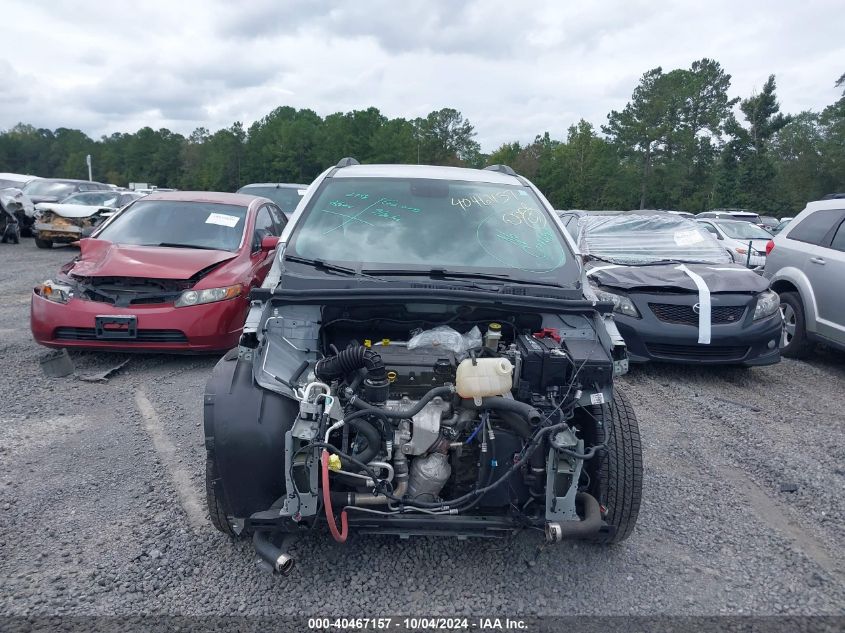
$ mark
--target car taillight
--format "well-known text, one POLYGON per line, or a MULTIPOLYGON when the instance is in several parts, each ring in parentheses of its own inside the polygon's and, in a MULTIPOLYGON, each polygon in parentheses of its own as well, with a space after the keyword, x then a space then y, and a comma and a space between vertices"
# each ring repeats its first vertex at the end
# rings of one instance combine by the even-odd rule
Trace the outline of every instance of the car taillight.
POLYGON ((775 244, 773 240, 769 240, 766 245, 765 252, 766 250, 766 255, 769 256, 775 246, 775 244))

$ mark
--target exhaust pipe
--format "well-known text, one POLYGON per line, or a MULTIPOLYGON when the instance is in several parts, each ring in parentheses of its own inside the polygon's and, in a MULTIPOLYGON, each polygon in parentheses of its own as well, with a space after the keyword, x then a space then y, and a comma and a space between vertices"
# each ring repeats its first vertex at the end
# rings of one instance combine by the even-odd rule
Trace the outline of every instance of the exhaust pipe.
POLYGON ((269 539, 266 533, 256 531, 253 536, 253 543, 257 554, 262 561, 271 567, 272 572, 284 576, 289 575, 293 569, 295 562, 291 556, 283 552, 281 548, 275 546, 269 539))
POLYGON ((559 542, 566 538, 577 538, 591 535, 599 531, 602 525, 601 509, 597 500, 590 494, 583 492, 577 492, 576 499, 582 502, 584 509, 584 519, 579 521, 547 522, 545 526, 545 535, 548 542, 559 542))

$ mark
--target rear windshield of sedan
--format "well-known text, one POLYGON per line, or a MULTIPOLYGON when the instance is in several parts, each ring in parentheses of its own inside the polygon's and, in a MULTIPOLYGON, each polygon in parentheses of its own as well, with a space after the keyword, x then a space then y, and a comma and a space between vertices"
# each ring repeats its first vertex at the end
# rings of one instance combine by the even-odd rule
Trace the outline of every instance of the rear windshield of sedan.
POLYGON ((297 188, 291 187, 259 186, 246 186, 238 190, 239 193, 270 198, 288 217, 293 213, 303 196, 298 191, 304 191, 306 187, 301 187, 297 188))
POLYGON ((97 234, 97 238, 120 244, 151 246, 166 246, 231 251, 235 251, 240 247, 248 208, 242 206, 188 201, 158 200, 139 200, 115 217, 97 234))
POLYGON ((397 270, 406 271, 440 269, 467 271, 494 271, 522 280, 560 281, 561 268, 572 267, 565 280, 575 277, 577 267, 563 238, 544 205, 528 187, 478 182, 403 178, 332 178, 325 181, 293 232, 290 250, 301 257, 358 266, 366 270, 397 270))
POLYGON ((771 239, 771 234, 752 223, 741 221, 718 221, 714 223, 729 237, 735 239, 771 239))
POLYGON ((730 257, 714 238, 698 222, 678 216, 669 214, 652 216, 632 215, 605 217, 588 216, 582 219, 579 232, 579 246, 583 254, 610 262, 629 265, 657 263, 663 261, 718 263, 730 263, 730 257))
POLYGON ((29 183, 23 188, 23 192, 30 196, 53 196, 59 198, 66 196, 74 192, 76 188, 75 184, 63 182, 52 182, 40 180, 36 180, 29 183))
POLYGON ((90 206, 117 206, 121 193, 110 191, 103 191, 101 192, 82 192, 73 194, 62 200, 62 204, 70 204, 90 206))

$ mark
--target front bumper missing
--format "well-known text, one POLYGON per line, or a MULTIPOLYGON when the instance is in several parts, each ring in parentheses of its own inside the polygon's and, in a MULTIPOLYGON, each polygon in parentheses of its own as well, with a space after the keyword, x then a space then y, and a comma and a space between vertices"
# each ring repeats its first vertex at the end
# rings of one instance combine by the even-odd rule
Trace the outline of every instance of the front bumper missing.
MULTIPOLYGON (((414 536, 452 536, 460 539, 473 538, 501 538, 530 527, 544 529, 546 522, 544 517, 528 520, 515 517, 498 515, 430 516, 419 514, 409 514, 386 516, 353 511, 348 513, 348 524, 350 529, 362 534, 392 535, 407 538, 414 536)), ((249 530, 272 532, 297 532, 305 528, 288 517, 279 516, 278 510, 266 510, 252 515, 246 522, 246 526, 249 530)), ((615 528, 602 520, 593 534, 612 536, 615 528)), ((312 526, 326 529, 325 517, 320 513, 312 526)))

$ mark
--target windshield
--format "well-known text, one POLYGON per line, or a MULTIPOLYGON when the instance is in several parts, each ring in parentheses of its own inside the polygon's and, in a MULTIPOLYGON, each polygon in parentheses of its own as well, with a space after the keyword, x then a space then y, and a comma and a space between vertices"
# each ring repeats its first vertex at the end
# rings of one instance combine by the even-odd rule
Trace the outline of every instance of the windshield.
POLYGON ((23 188, 23 192, 30 196, 51 196, 59 198, 65 197, 72 193, 76 188, 74 184, 62 182, 53 182, 41 180, 37 180, 29 183, 23 188))
POLYGON ((528 281, 539 278, 557 282, 563 267, 575 265, 553 221, 541 202, 529 187, 461 181, 393 178, 328 178, 307 208, 303 220, 295 227, 288 252, 307 258, 361 266, 365 270, 399 270, 406 271, 438 269, 497 273, 528 281))
POLYGON ((581 220, 579 243, 582 253, 615 263, 626 264, 647 264, 665 260, 687 262, 725 263, 731 262, 729 255, 707 231, 695 221, 669 214, 657 216, 630 215, 610 217, 586 217, 581 220))
POLYGON ((729 237, 735 239, 771 239, 771 234, 752 223, 741 221, 719 221, 715 224, 729 237))
POLYGON ((247 208, 242 206, 186 201, 160 200, 141 200, 126 209, 112 220, 96 237, 113 243, 151 246, 168 245, 229 251, 236 251, 240 245, 245 223, 247 208))
POLYGON ((69 204, 91 206, 105 206, 116 207, 121 194, 114 192, 104 191, 102 192, 82 192, 73 194, 62 200, 61 204, 69 204))
POLYGON ((292 187, 258 186, 246 186, 240 189, 237 193, 259 196, 268 198, 274 202, 286 215, 290 216, 293 212, 304 194, 307 187, 303 185, 304 186, 292 187))

